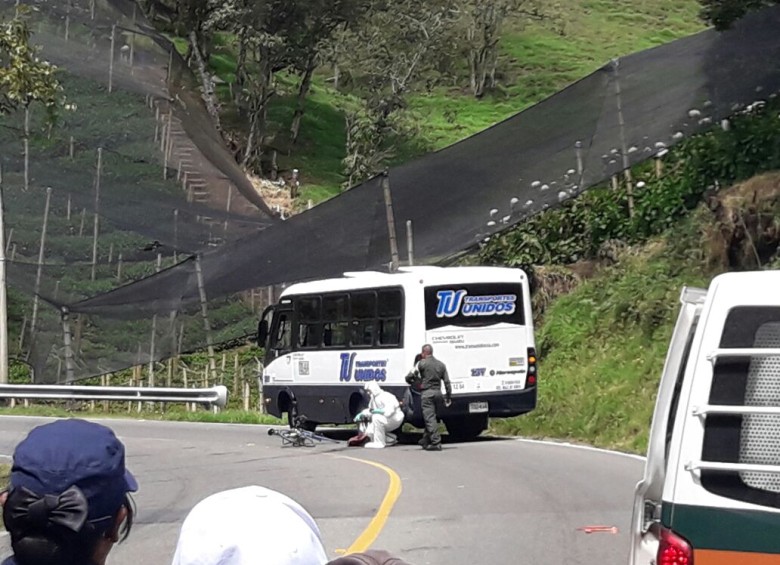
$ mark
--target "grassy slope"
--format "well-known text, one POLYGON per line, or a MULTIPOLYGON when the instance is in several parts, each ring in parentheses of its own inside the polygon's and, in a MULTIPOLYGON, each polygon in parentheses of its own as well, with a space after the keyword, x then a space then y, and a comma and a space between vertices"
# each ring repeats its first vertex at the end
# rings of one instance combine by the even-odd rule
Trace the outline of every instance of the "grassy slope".
POLYGON ((699 5, 696 0, 561 0, 559 12, 564 23, 562 28, 546 22, 532 23, 522 30, 517 22, 510 22, 502 39, 502 53, 500 67, 503 71, 502 86, 494 95, 479 101, 458 90, 440 89, 429 95, 415 98, 411 106, 427 119, 421 126, 421 134, 426 142, 435 148, 443 147, 479 131, 524 109, 594 71, 613 58, 656 46, 704 29, 697 17, 699 5))
MULTIPOLYGON (((407 159, 427 150, 442 148, 505 119, 595 70, 613 58, 667 42, 704 29, 697 17, 698 0, 559 0, 562 27, 544 22, 531 24, 522 30, 518 22, 508 22, 502 41, 501 70, 501 86, 496 92, 478 101, 463 88, 438 88, 428 94, 413 97, 410 104, 418 123, 418 138, 399 150, 398 160, 407 159)), ((326 70, 322 69, 315 78, 301 130, 300 148, 290 157, 279 156, 280 167, 299 167, 303 177, 302 199, 318 201, 339 192, 345 139, 343 109, 354 104, 354 100, 330 88, 326 70)), ((287 128, 292 115, 296 83, 294 78, 282 75, 279 81, 281 95, 273 103, 268 116, 277 128, 287 128)), ((212 57, 211 65, 219 77, 228 82, 234 80, 235 60, 232 48, 224 41, 212 57)), ((224 100, 229 99, 227 85, 220 88, 224 100)), ((226 123, 236 123, 236 118, 227 112, 226 123)), ((185 50, 186 46, 178 41, 179 49, 185 50)))
POLYGON ((583 284, 573 292, 554 301, 546 313, 536 335, 540 349, 540 396, 537 410, 525 416, 493 422, 494 432, 538 437, 550 437, 640 453, 645 451, 657 386, 677 311, 679 293, 684 285, 707 287, 710 274, 701 267, 699 229, 702 221, 695 216, 682 223, 670 235, 657 239, 621 258, 620 262, 583 284))

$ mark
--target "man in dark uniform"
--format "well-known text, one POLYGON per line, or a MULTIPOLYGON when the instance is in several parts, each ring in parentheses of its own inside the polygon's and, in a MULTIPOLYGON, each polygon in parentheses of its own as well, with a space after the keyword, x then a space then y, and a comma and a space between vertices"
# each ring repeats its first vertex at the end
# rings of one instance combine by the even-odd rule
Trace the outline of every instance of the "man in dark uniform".
POLYGON ((427 344, 422 347, 422 358, 407 376, 406 381, 411 384, 417 379, 421 382, 422 412, 425 423, 425 430, 421 444, 424 449, 432 451, 441 451, 441 439, 438 429, 438 422, 437 413, 443 402, 448 408, 451 404, 451 386, 446 366, 433 356, 433 349, 431 345, 427 344), (446 391, 446 397, 442 399, 441 384, 443 380, 446 391))

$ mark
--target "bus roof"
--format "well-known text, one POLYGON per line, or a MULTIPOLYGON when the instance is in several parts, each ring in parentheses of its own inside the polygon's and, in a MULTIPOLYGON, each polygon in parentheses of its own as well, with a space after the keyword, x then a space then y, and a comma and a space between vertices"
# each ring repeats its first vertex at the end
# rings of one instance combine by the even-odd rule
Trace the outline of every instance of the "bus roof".
POLYGON ((408 286, 414 284, 430 285, 490 282, 522 282, 526 276, 520 268, 481 266, 445 267, 429 266, 418 266, 414 267, 400 267, 397 273, 370 271, 347 272, 341 277, 299 283, 292 285, 283 291, 282 296, 368 288, 396 286, 408 286))

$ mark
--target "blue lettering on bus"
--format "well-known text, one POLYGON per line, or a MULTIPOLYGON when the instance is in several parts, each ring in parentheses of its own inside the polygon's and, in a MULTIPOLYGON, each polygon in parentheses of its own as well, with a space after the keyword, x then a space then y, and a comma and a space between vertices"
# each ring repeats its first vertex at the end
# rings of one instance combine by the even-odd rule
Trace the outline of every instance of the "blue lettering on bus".
POLYGON ((443 317, 453 317, 457 315, 460 308, 463 297, 466 295, 467 291, 463 290, 454 291, 450 290, 444 290, 437 293, 438 302, 436 316, 440 318, 443 317))
POLYGON ((340 374, 340 381, 345 382, 351 379, 352 370, 356 353, 341 353, 340 356, 341 361, 340 374))
POLYGON ((339 380, 342 382, 349 382, 354 378, 354 382, 382 381, 386 381, 387 371, 387 360, 363 360, 355 362, 356 353, 341 353, 340 356, 341 363, 339 380))
POLYGON ((516 309, 517 295, 513 294, 495 295, 484 295, 468 296, 466 290, 445 290, 437 292, 438 302, 436 316, 440 318, 445 317, 456 317, 459 313, 465 316, 479 316, 510 315, 514 313, 516 309))

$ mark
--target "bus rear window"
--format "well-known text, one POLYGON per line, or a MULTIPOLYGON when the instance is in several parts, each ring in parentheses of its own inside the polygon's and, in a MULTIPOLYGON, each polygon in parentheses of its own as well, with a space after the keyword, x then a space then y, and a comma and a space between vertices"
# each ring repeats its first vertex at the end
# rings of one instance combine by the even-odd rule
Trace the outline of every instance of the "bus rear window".
POLYGON ((460 285, 446 285, 425 288, 425 310, 427 331, 445 326, 479 327, 505 323, 525 325, 523 288, 520 283, 476 283, 460 285))

